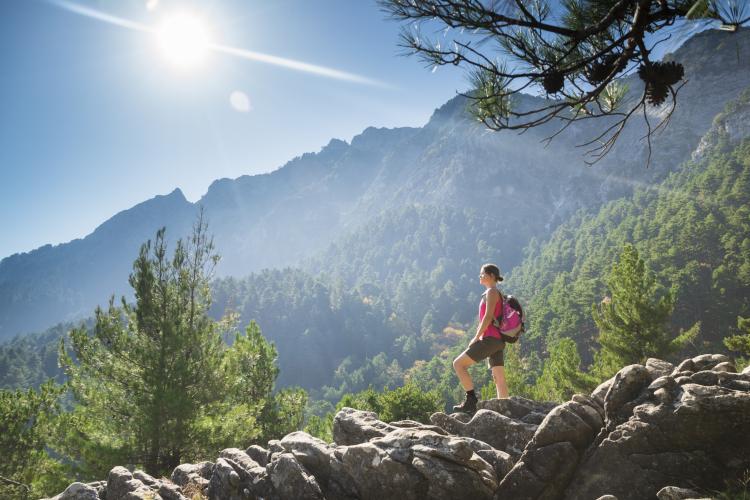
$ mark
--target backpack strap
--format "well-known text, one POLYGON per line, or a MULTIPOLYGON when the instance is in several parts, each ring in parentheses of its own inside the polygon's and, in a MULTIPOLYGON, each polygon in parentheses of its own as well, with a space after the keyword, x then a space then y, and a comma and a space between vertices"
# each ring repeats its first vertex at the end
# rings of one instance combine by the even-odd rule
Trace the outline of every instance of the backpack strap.
MULTIPOLYGON (((499 329, 500 327, 501 319, 503 315, 503 311, 504 297, 503 293, 499 290, 498 290, 500 298, 499 302, 501 306, 499 316, 495 316, 493 310, 493 319, 492 324, 499 329)), ((487 295, 491 289, 487 289, 482 295, 484 301, 488 306, 487 295)))

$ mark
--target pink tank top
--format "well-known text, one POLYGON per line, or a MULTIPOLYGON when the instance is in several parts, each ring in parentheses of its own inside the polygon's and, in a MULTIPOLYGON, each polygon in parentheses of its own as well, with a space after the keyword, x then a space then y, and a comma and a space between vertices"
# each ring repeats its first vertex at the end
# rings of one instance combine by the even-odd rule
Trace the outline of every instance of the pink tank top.
MULTIPOLYGON (((499 339, 503 339, 502 338, 499 328, 497 327, 491 322, 485 331, 482 335, 482 337, 494 337, 499 339)), ((483 294, 480 302, 479 311, 479 322, 481 323, 484 317, 486 310, 486 294, 483 294)), ((497 318, 500 314, 502 306, 502 299, 499 299, 495 306, 495 312, 494 317, 497 318)))

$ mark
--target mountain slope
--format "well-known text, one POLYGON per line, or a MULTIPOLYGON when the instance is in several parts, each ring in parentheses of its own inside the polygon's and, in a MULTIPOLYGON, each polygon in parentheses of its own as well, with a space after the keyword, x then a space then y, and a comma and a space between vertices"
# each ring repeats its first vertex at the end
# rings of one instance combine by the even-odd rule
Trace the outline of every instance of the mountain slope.
POLYGON ((676 301, 671 327, 675 333, 701 321, 701 333, 695 348, 702 349, 706 344, 723 350, 721 340, 735 329, 738 316, 750 316, 750 126, 750 85, 745 92, 714 120, 714 127, 702 140, 693 158, 659 185, 638 187, 632 196, 608 203, 597 211, 582 212, 558 228, 546 242, 532 246, 524 263, 513 271, 509 284, 526 300, 532 338, 538 340, 525 346, 529 350, 540 350, 550 338, 571 337, 578 342, 586 358, 596 331, 591 315, 591 305, 607 295, 605 278, 625 243, 632 243, 664 288, 673 290, 676 301))
MULTIPOLYGON (((216 271, 221 275, 241 276, 263 268, 293 265, 321 251, 341 236, 364 226, 374 216, 409 205, 465 208, 525 229, 521 238, 497 244, 499 264, 507 269, 519 263, 519 250, 533 237, 545 239, 553 229, 580 208, 592 208, 630 193, 635 185, 659 182, 694 149, 715 115, 750 81, 750 65, 736 63, 737 53, 750 54, 750 29, 734 34, 704 31, 687 42, 672 56, 685 64, 690 80, 680 92, 680 102, 667 131, 655 138, 651 170, 644 169, 643 122, 637 120, 626 128, 613 152, 593 169, 581 166, 581 150, 571 146, 598 130, 603 123, 579 122, 543 149, 539 141, 554 132, 553 124, 522 134, 492 133, 470 119, 465 110, 465 101, 458 96, 440 108, 423 128, 367 129, 348 144, 335 139, 319 152, 298 157, 273 173, 214 181, 199 203, 205 207, 218 252, 224 257, 216 271)), ((0 339, 41 329, 52 324, 85 316, 112 293, 127 294, 127 275, 138 246, 164 224, 171 238, 187 235, 196 209, 177 191, 166 197, 158 197, 119 214, 84 239, 9 257, 0 261, 0 339)), ((540 103, 539 97, 524 96, 518 104, 523 108, 540 103)), ((635 93, 640 82, 633 75, 627 78, 635 93)))

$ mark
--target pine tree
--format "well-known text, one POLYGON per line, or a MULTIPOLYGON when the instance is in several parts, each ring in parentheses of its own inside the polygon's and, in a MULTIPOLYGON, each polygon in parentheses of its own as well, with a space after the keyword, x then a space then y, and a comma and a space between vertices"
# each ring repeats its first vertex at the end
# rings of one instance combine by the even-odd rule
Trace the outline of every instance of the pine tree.
POLYGON ((673 338, 667 326, 674 307, 673 291, 662 291, 654 277, 646 268, 635 247, 630 244, 626 244, 607 278, 607 284, 611 294, 599 304, 592 305, 592 316, 599 330, 598 341, 602 349, 597 357, 599 371, 602 376, 625 365, 644 362, 649 357, 665 357, 678 350, 697 335, 699 324, 673 338))
POLYGON ((541 376, 537 380, 534 387, 535 399, 550 401, 567 401, 574 393, 589 393, 595 386, 595 378, 581 370, 581 359, 575 342, 567 337, 556 341, 550 347, 550 357, 545 363, 541 376))
POLYGON ((158 231, 153 246, 150 240, 142 246, 129 281, 135 292, 136 305, 127 304, 124 298, 119 308, 111 297, 108 309, 96 308, 96 323, 93 336, 83 327, 71 331, 70 339, 77 364, 66 352, 63 338, 60 348, 61 363, 66 368, 78 407, 67 417, 70 430, 65 438, 67 448, 87 472, 102 474, 115 464, 140 464, 151 474, 169 473, 189 455, 192 442, 196 440, 196 423, 203 408, 215 401, 222 393, 219 369, 224 346, 217 324, 207 316, 210 300, 209 280, 219 257, 213 253, 213 242, 206 234, 207 224, 201 210, 188 243, 178 240, 172 259, 168 258, 164 227, 158 231))

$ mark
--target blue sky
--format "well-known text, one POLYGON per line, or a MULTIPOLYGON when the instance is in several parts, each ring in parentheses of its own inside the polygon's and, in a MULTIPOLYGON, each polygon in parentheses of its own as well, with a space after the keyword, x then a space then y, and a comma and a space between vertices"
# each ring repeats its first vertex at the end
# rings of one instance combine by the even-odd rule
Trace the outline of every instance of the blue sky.
POLYGON ((78 5, 147 26, 156 26, 171 13, 188 7, 206 22, 213 42, 336 69, 385 84, 373 85, 334 79, 210 51, 201 66, 187 70, 170 64, 160 52, 153 35, 71 12, 48 0, 3 0, 0 4, 0 221, 3 229, 0 241, 0 257, 82 237, 120 210, 179 187, 190 201, 197 201, 214 179, 272 171, 301 153, 319 151, 332 137, 348 140, 368 126, 422 126, 434 110, 467 86, 461 72, 446 67, 430 72, 416 58, 399 56, 398 23, 387 20, 373 0, 221 0, 194 2, 159 0, 155 9, 147 9, 148 0, 70 0, 78 5), (251 111, 239 113, 230 103, 230 95, 238 90, 249 98, 251 111))

